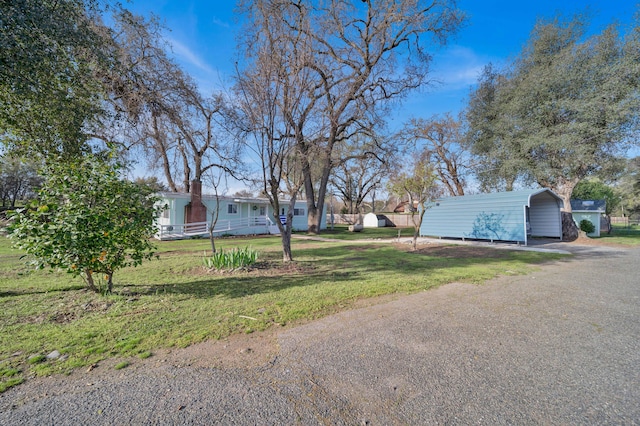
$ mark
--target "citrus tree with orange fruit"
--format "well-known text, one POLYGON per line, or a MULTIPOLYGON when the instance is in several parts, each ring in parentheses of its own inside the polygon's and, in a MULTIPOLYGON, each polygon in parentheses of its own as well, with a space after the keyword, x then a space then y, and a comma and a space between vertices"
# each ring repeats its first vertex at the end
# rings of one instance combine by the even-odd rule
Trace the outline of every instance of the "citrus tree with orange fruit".
POLYGON ((78 161, 53 163, 45 169, 43 185, 36 200, 26 208, 17 210, 12 216, 12 221, 8 228, 15 247, 25 251, 33 264, 40 269, 47 267, 64 270, 75 276, 81 276, 90 290, 111 293, 113 286, 113 275, 116 270, 129 266, 136 266, 154 256, 154 247, 150 239, 155 231, 155 220, 161 210, 148 188, 120 178, 120 166, 90 155, 78 161))

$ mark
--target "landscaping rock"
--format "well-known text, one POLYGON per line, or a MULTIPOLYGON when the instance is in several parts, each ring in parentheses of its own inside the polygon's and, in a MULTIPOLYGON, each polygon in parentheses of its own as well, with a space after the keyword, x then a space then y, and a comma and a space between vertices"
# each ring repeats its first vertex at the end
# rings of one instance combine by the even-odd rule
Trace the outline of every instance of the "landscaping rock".
POLYGON ((54 350, 45 357, 49 360, 56 359, 60 358, 61 353, 57 350, 54 350))

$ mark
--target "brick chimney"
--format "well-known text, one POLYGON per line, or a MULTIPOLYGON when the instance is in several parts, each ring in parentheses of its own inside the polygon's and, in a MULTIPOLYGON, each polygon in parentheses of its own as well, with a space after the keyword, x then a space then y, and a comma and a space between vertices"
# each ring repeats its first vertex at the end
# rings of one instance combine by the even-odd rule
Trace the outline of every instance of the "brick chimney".
POLYGON ((190 184, 191 188, 191 200, 189 204, 186 208, 186 216, 185 214, 186 223, 203 222, 207 221, 207 215, 206 206, 202 202, 202 185, 201 181, 197 180, 192 180, 190 184))

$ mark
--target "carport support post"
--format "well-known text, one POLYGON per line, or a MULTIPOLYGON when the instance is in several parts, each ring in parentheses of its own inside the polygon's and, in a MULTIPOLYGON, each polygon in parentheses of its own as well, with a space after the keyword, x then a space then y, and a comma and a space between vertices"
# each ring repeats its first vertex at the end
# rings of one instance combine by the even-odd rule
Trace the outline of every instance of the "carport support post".
MULTIPOLYGON (((528 246, 527 224, 527 210, 528 206, 524 204, 523 208, 524 222, 523 220, 524 226, 524 246, 528 246)), ((528 202, 530 205, 531 201, 531 197, 530 196, 528 202)))

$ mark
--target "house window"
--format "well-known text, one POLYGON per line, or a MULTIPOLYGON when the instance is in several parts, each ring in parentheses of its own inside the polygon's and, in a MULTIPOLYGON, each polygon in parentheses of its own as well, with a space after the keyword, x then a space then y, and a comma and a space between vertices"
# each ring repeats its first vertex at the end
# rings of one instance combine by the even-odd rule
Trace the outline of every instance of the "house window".
POLYGON ((259 216, 266 216, 266 206, 260 206, 259 209, 259 216))
POLYGON ((227 207, 227 213, 230 214, 238 214, 238 206, 237 204, 230 203, 227 207))
POLYGON ((303 208, 294 208, 294 216, 304 216, 305 214, 305 209, 303 208))
POLYGON ((167 219, 171 218, 170 217, 170 210, 168 205, 165 205, 162 211, 162 218, 167 219))

